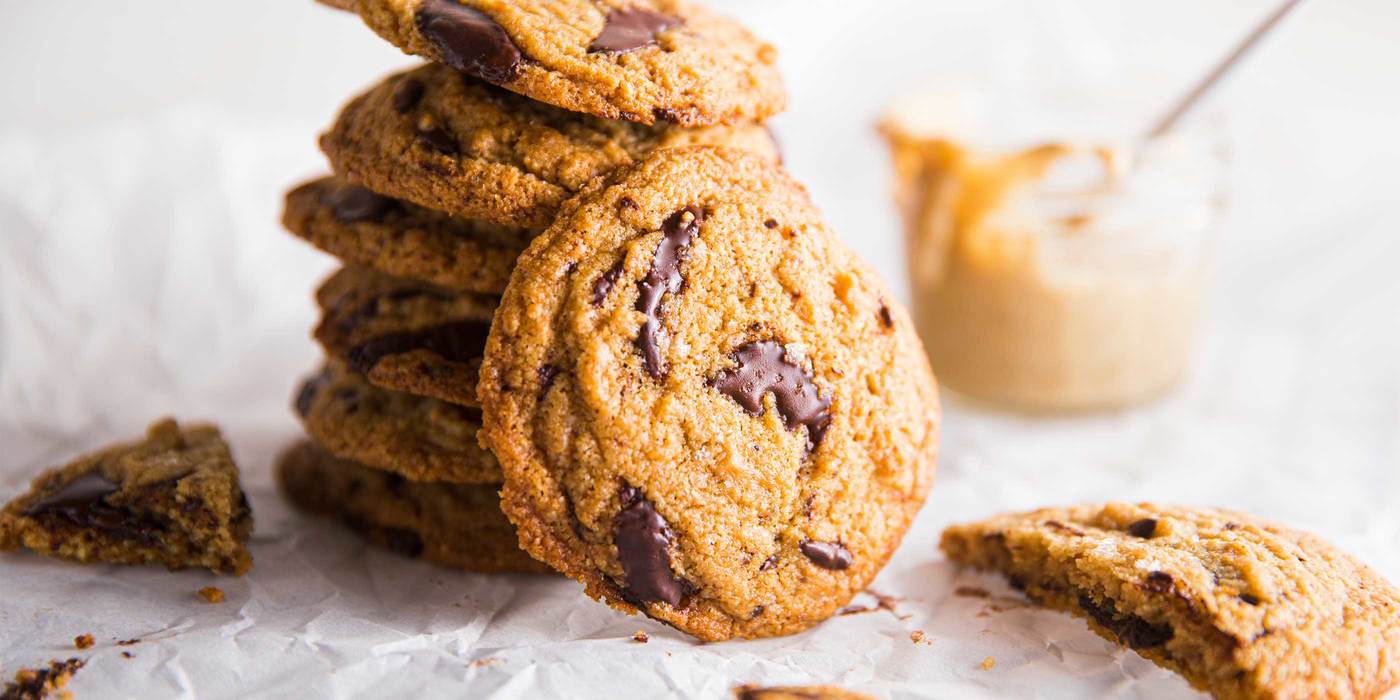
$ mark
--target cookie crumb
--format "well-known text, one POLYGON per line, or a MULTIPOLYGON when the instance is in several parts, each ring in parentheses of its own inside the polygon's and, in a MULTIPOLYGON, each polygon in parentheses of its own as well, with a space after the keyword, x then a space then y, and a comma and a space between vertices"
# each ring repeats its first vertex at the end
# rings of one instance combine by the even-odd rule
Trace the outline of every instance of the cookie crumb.
POLYGON ((932 640, 928 638, 927 634, 922 630, 916 630, 911 632, 909 636, 912 643, 917 644, 932 644, 932 640))
POLYGON ((57 690, 58 697, 71 698, 71 693, 62 690, 71 676, 83 666, 83 660, 71 658, 65 661, 50 661, 47 668, 31 669, 20 669, 14 674, 13 681, 0 690, 0 698, 22 700, 41 700, 48 697, 57 690))
POLYGON ((137 644, 142 640, 133 638, 134 639, 121 640, 116 643, 120 646, 129 646, 137 644))
POLYGON ((644 631, 639 630, 631 637, 635 642, 644 644, 649 642, 649 635, 644 631))
POLYGON ((220 588, 213 586, 207 586, 202 588, 198 591, 198 595, 205 599, 208 603, 215 604, 223 602, 224 598, 224 593, 220 588))
POLYGON ((90 648, 94 645, 95 641, 93 635, 89 633, 85 633, 74 638, 74 645, 76 649, 82 650, 90 648))
POLYGON ((983 670, 989 670, 993 669, 996 665, 996 661, 995 657, 991 656, 986 656, 980 664, 980 668, 983 670))
POLYGON ((959 586, 954 591, 954 595, 961 597, 984 598, 990 597, 990 593, 983 588, 970 586, 959 586))
POLYGON ((134 658, 134 655, 132 654, 128 651, 122 651, 121 654, 123 657, 129 659, 134 658))

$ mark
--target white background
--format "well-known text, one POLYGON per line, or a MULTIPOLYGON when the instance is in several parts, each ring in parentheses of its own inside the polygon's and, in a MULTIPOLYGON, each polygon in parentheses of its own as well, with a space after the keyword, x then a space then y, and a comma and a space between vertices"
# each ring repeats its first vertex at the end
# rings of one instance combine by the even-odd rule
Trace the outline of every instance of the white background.
MULTIPOLYGON (((0 497, 16 494, 34 471, 108 439, 133 435, 158 414, 220 420, 234 442, 257 513, 256 568, 248 578, 221 582, 230 599, 220 607, 197 604, 189 593, 211 580, 206 574, 68 566, 26 555, 0 556, 0 671, 71 653, 66 640, 90 630, 100 641, 72 687, 84 697, 376 696, 390 693, 719 697, 740 681, 833 682, 894 697, 1057 696, 1173 697, 1186 685, 1052 613, 1017 610, 978 617, 981 603, 946 596, 956 581, 994 582, 954 572, 932 548, 941 525, 1006 509, 1110 498, 1230 506, 1315 530, 1400 581, 1400 141, 1400 7, 1390 0, 1309 0, 1219 94, 1233 142, 1233 212, 1219 239, 1218 273, 1196 368, 1182 389, 1161 402, 1121 414, 1049 421, 991 415, 950 403, 939 480, 922 517, 877 587, 905 598, 902 621, 886 614, 845 617, 789 640, 702 646, 644 620, 622 618, 580 597, 572 583, 460 575, 366 549, 331 524, 290 514, 270 486, 269 459, 297 430, 285 405, 299 374, 315 366, 310 288, 333 263, 278 231, 281 192, 324 167, 314 141, 342 101, 394 68, 412 64, 353 19, 306 1, 0 0, 0 497), (147 638, 124 660, 113 640, 147 638), (637 627, 654 636, 645 647, 626 641, 637 627), (912 629, 925 629, 933 645, 910 644, 912 629), (987 654, 999 659, 991 672, 975 669, 987 654)), ((902 288, 901 239, 890 201, 886 156, 872 129, 885 104, 909 90, 956 81, 1026 91, 1047 83, 1127 82, 1169 101, 1272 5, 1267 2, 729 0, 711 3, 744 18, 780 48, 793 102, 776 124, 790 166, 847 241, 902 288)), ((1104 113, 1105 126, 1143 117, 1104 113)))

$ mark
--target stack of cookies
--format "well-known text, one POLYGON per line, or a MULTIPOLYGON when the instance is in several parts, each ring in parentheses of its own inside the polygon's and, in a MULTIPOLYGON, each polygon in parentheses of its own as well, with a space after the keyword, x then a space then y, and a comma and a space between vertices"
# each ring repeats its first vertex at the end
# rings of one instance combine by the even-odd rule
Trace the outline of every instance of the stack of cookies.
POLYGON ((316 293, 322 316, 314 335, 326 352, 326 365, 297 392, 295 404, 310 439, 286 452, 278 468, 284 491, 303 510, 337 515, 374 542, 439 563, 476 572, 560 572, 585 583, 588 594, 626 612, 642 612, 706 640, 794 633, 830 616, 872 579, 895 549, 931 485, 938 432, 936 386, 906 314, 875 274, 841 245, 798 184, 780 167, 776 146, 762 122, 785 106, 775 51, 732 20, 677 0, 326 0, 358 15, 386 40, 431 62, 387 79, 350 101, 320 142, 334 172, 287 194, 286 228, 346 263, 316 293))

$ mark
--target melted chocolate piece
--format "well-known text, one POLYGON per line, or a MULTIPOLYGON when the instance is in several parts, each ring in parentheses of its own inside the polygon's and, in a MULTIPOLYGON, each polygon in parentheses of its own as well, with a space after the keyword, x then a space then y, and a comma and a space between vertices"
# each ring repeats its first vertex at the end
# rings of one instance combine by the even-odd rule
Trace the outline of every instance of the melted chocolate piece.
POLYGON ((401 82, 395 89, 392 100, 394 110, 401 115, 413 109, 420 102, 426 88, 423 83, 414 79, 408 79, 401 82))
POLYGON ((764 223, 765 228, 771 229, 778 228, 779 224, 776 219, 768 218, 764 223))
POLYGON ((537 372, 540 382, 540 393, 543 394, 550 388, 559 372, 559 368, 552 364, 543 364, 538 368, 537 372))
POLYGON ((499 24, 482 12, 465 6, 454 0, 424 0, 417 11, 415 19, 420 31, 439 51, 441 62, 458 71, 497 84, 510 82, 519 76, 524 55, 499 24))
POLYGON ((66 507, 85 506, 119 490, 119 485, 107 479, 99 472, 91 472, 79 476, 65 484, 57 490, 45 496, 29 506, 23 513, 27 516, 33 516, 48 511, 66 507))
POLYGON ((1130 524, 1127 529, 1128 533, 1133 536, 1146 539, 1152 537, 1155 531, 1158 520, 1150 518, 1145 518, 1136 521, 1130 524))
POLYGON ((807 541, 800 544, 800 549, 804 555, 816 565, 831 570, 843 570, 849 568, 853 563, 853 555, 839 542, 827 542, 807 541))
POLYGON ((1156 593, 1166 593, 1171 592, 1174 588, 1174 579, 1170 574, 1160 571, 1151 571, 1144 580, 1143 586, 1146 590, 1156 593))
POLYGON ((372 338, 349 349, 346 359, 351 370, 359 374, 367 374, 383 357, 418 350, 427 350, 435 353, 450 361, 466 362, 482 356, 490 326, 489 322, 470 320, 448 323, 417 330, 384 335, 372 338))
POLYGON ((1133 649, 1151 648, 1164 644, 1174 636, 1174 631, 1170 624, 1152 624, 1137 616, 1119 614, 1110 603, 1101 605, 1087 595, 1079 595, 1079 606, 1097 623, 1113 632, 1120 642, 1133 649))
POLYGON ((683 282, 680 267, 704 218, 703 210, 695 206, 689 206, 674 213, 664 221, 662 228, 663 237, 659 244, 651 267, 646 277, 638 282, 639 296, 636 309, 646 314, 646 319, 636 340, 637 347, 642 351, 646 372, 656 380, 665 377, 666 369, 656 342, 656 335, 660 328, 661 300, 666 293, 679 293, 683 282))
POLYGON ((609 12, 604 28, 589 46, 589 53, 625 53, 656 43, 658 34, 683 22, 680 18, 648 10, 636 8, 619 9, 609 12))
POLYGON ((611 291, 623 270, 623 262, 619 261, 594 282, 593 293, 591 300, 592 305, 596 307, 601 305, 611 291))
POLYGON ((808 427, 808 450, 818 447, 831 421, 830 398, 822 396, 812 377, 787 359, 785 348, 774 340, 750 342, 740 347, 733 354, 737 367, 722 372, 711 380, 711 385, 735 400, 751 415, 761 415, 764 409, 763 395, 772 392, 777 408, 789 431, 804 425, 808 427))
POLYGON ((419 142, 429 149, 445 155, 456 155, 459 151, 459 146, 454 137, 441 127, 418 131, 417 138, 419 142))
POLYGON ((671 562, 669 549, 673 533, 651 503, 634 488, 625 488, 622 495, 624 506, 614 520, 614 538, 626 579, 627 593, 641 603, 664 602, 674 607, 679 605, 685 593, 686 586, 676 578, 670 567, 671 562))
POLYGON ((330 192, 324 201, 331 209, 336 220, 342 223, 354 223, 366 221, 380 221, 389 213, 398 208, 398 202, 391 198, 383 196, 365 188, 356 186, 345 186, 330 192))
POLYGON ((878 316, 882 325, 888 329, 894 327, 894 321, 891 310, 887 304, 882 302, 878 312, 878 316))
POLYGON ((1247 593, 1242 593, 1238 596, 1241 601, 1252 606, 1258 606, 1262 601, 1255 595, 1245 592, 1247 593))
POLYGON ((162 526, 155 521, 105 502, 105 497, 119 490, 119 486, 97 472, 90 472, 76 478, 32 504, 24 510, 24 515, 41 519, 57 519, 84 528, 93 529, 119 539, 137 540, 149 546, 157 545, 162 526))

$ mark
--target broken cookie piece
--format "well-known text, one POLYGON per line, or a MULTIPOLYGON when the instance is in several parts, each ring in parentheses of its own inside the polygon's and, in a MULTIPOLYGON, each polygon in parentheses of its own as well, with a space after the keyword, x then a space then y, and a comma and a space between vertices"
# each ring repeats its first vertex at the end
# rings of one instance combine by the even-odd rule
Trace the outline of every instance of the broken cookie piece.
POLYGON ((226 444, 216 427, 201 425, 183 428, 168 418, 151 425, 143 441, 115 446, 84 456, 67 465, 46 471, 33 481, 29 492, 8 503, 0 514, 0 552, 26 548, 40 554, 88 562, 131 564, 160 563, 171 569, 203 567, 218 573, 241 575, 253 564, 246 544, 252 529, 252 514, 239 483, 239 473, 226 444))
POLYGON ((77 658, 70 658, 65 661, 57 660, 50 662, 47 668, 21 669, 14 674, 13 680, 0 690, 0 700, 41 700, 57 693, 60 697, 68 693, 63 689, 74 673, 84 665, 83 661, 77 658))
POLYGON ((1009 514, 944 530, 940 547, 955 562, 1004 573, 1035 602, 1086 618, 1096 633, 1126 646, 1220 698, 1331 697, 1375 698, 1400 682, 1400 591, 1367 567, 1315 537, 1235 512, 1141 504, 1110 503, 1009 514))

